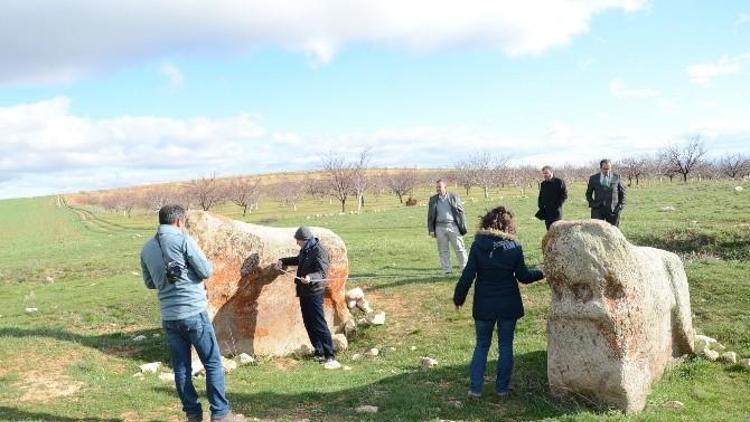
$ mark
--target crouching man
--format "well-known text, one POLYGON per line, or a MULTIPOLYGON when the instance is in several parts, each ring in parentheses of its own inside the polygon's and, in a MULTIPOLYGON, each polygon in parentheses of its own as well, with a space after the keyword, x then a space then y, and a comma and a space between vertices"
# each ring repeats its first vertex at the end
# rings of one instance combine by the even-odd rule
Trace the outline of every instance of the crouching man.
POLYGON ((212 275, 212 266, 194 240, 185 233, 186 217, 185 211, 180 205, 166 205, 159 210, 159 226, 155 236, 144 245, 140 257, 144 282, 147 288, 157 290, 163 328, 169 345, 172 366, 174 371, 176 388, 188 422, 203 421, 203 412, 192 381, 191 346, 194 347, 206 371, 206 390, 210 407, 212 421, 240 421, 245 419, 241 416, 232 414, 225 390, 224 372, 219 348, 212 324, 207 313, 207 298, 203 281, 212 275))

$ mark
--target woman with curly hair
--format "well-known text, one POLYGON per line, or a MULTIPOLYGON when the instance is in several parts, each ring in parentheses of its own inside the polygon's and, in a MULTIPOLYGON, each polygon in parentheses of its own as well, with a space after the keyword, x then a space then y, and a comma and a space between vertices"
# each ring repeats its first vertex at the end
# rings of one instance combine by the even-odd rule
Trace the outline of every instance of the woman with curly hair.
POLYGON ((467 264, 456 286, 453 299, 457 310, 463 305, 472 283, 476 280, 476 285, 474 291, 473 316, 475 320, 476 343, 470 367, 470 381, 469 398, 477 399, 481 397, 487 358, 495 326, 497 326, 499 346, 499 355, 495 388, 496 396, 501 397, 507 396, 513 364, 513 340, 516 322, 524 313, 518 282, 531 283, 544 277, 541 270, 527 269, 521 245, 515 238, 516 228, 511 211, 501 206, 491 210, 481 218, 480 228, 471 247, 467 264))

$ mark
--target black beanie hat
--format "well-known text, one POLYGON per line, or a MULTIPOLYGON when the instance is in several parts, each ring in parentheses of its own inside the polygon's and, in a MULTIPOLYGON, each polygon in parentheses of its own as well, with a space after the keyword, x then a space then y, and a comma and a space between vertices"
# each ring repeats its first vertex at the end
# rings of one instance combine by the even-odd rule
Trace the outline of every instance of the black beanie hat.
POLYGON ((295 231, 294 238, 298 240, 307 240, 313 238, 313 233, 308 227, 302 226, 295 231))

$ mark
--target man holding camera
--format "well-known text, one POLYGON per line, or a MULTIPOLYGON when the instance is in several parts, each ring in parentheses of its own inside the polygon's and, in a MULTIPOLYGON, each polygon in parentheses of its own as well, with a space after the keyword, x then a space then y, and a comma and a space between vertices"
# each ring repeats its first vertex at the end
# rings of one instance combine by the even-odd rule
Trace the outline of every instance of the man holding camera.
POLYGON ((231 421, 242 419, 239 414, 237 419, 232 415, 225 391, 223 367, 219 348, 212 324, 207 313, 207 298, 203 281, 212 275, 213 268, 194 240, 185 233, 186 217, 185 211, 180 205, 166 205, 159 210, 159 227, 155 236, 144 245, 140 256, 144 282, 147 288, 157 290, 163 327, 168 341, 177 391, 189 422, 203 421, 203 411, 192 382, 191 345, 195 349, 206 371, 206 390, 209 401, 212 421, 231 421))

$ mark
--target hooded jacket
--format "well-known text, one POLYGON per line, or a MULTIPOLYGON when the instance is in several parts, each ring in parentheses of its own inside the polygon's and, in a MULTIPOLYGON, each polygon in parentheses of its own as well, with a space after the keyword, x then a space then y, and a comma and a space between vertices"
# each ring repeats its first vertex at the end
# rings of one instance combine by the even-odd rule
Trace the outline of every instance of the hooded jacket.
POLYGON ((455 305, 459 306, 463 305, 472 284, 476 278, 476 285, 474 290, 473 317, 478 320, 519 319, 525 314, 518 285, 518 281, 527 284, 543 279, 543 273, 539 270, 526 268, 522 248, 512 235, 496 230, 481 230, 477 232, 469 254, 467 264, 455 288, 453 301, 455 305))
POLYGON ((318 238, 310 238, 300 250, 299 256, 283 258, 281 260, 283 266, 297 266, 296 278, 295 280, 297 297, 305 297, 317 295, 324 293, 326 284, 325 280, 329 265, 329 259, 327 251, 320 244, 318 238), (303 278, 309 274, 311 280, 309 284, 304 284, 297 278, 303 278))

